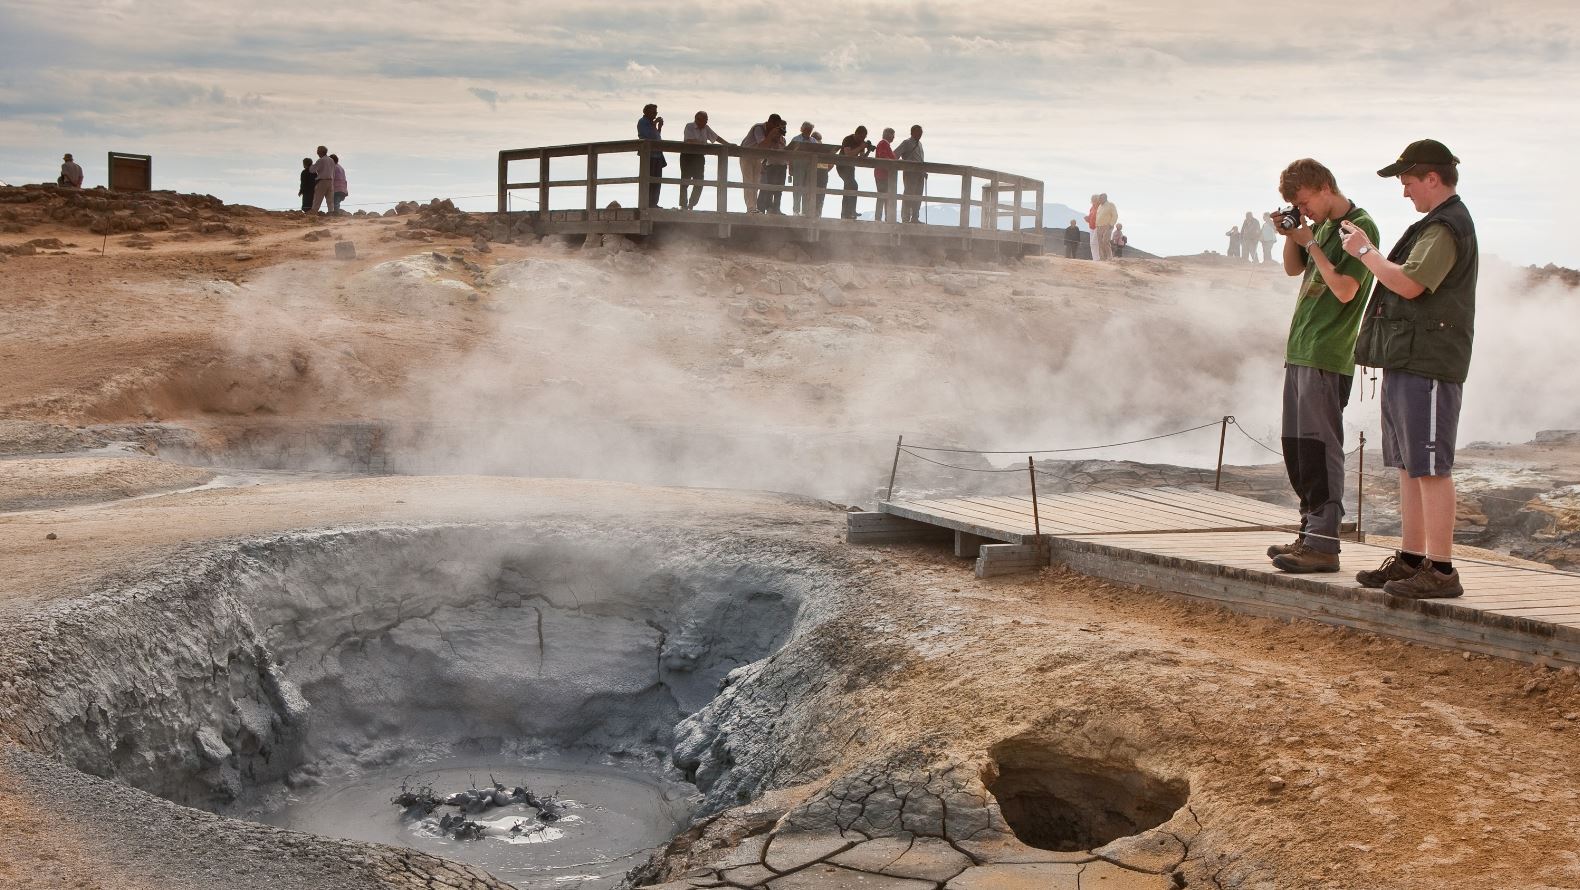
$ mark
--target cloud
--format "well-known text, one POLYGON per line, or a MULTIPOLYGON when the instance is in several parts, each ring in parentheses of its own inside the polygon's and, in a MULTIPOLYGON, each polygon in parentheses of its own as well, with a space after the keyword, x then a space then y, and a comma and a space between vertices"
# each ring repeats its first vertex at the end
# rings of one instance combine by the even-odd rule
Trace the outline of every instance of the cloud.
POLYGON ((486 104, 492 109, 497 110, 497 106, 501 99, 500 95, 496 90, 476 87, 472 87, 468 89, 471 94, 486 104))
POLYGON ((657 80, 660 75, 659 69, 655 66, 641 64, 633 59, 626 62, 625 73, 636 80, 651 81, 657 80))
POLYGON ((857 46, 853 43, 848 42, 824 54, 821 59, 824 66, 830 70, 838 72, 851 72, 860 70, 859 54, 857 46))

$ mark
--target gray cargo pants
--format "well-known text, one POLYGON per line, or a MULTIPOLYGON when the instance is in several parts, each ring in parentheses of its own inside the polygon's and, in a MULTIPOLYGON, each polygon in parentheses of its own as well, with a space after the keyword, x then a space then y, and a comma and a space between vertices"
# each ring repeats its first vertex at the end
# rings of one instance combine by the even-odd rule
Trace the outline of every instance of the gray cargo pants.
POLYGON ((1304 544, 1323 553, 1339 553, 1338 535, 1344 510, 1342 504, 1345 473, 1342 412, 1349 399, 1353 377, 1304 366, 1286 365, 1281 440, 1286 467, 1292 488, 1299 498, 1304 544))

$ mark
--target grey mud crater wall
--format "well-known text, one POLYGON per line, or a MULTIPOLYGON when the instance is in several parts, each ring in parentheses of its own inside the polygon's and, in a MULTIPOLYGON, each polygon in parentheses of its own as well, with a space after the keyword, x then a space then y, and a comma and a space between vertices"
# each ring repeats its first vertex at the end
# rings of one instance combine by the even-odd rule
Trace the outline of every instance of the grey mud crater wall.
POLYGON ((554 748, 668 758, 674 725, 712 700, 724 676, 774 651, 793 633, 809 588, 821 582, 803 555, 741 539, 711 540, 691 530, 616 529, 559 523, 550 528, 517 525, 378 528, 292 534, 183 554, 160 577, 78 599, 18 620, 0 647, 0 727, 17 742, 94 775, 119 780, 170 800, 213 810, 281 780, 296 781, 344 763, 385 764, 417 752, 494 753, 554 748))

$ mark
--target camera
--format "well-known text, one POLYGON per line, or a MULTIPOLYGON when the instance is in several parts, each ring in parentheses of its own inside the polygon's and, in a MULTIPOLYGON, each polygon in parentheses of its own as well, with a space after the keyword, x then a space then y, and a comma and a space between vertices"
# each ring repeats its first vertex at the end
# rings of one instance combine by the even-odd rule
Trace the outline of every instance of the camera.
POLYGON ((1277 227, 1281 230, 1288 231, 1298 228, 1302 223, 1302 216, 1301 211, 1292 207, 1275 209, 1270 215, 1277 227))
POLYGON ((864 140, 864 146, 866 151, 870 152, 875 150, 875 145, 869 140, 864 140))

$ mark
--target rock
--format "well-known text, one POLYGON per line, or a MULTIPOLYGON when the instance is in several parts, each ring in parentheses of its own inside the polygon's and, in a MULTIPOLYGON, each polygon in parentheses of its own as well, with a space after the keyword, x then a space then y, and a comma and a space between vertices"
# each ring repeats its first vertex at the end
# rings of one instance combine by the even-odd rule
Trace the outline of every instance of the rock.
POLYGON ((337 258, 345 260, 355 259, 357 254, 354 243, 350 241, 340 241, 335 243, 335 254, 337 258))
POLYGON ((58 537, 56 533, 51 532, 51 533, 46 534, 45 539, 48 540, 57 540, 58 537))
POLYGON ((303 236, 303 240, 309 242, 316 242, 320 240, 319 235, 315 232, 310 232, 303 236))
POLYGON ((240 261, 247 261, 254 258, 253 254, 244 252, 240 252, 233 255, 233 260, 240 261))
POLYGON ((962 282, 955 278, 951 277, 945 278, 941 281, 941 287, 946 294, 953 296, 968 296, 969 290, 962 282))
POLYGON ((491 251, 488 240, 480 235, 475 237, 472 246, 474 250, 480 253, 490 253, 491 251))
POLYGON ((1286 782, 1282 777, 1274 775, 1267 778, 1267 790, 1274 793, 1282 792, 1286 787, 1286 782))
POLYGON ((822 287, 819 292, 822 297, 829 305, 837 307, 844 307, 848 302, 843 291, 840 286, 831 281, 825 283, 822 287))

